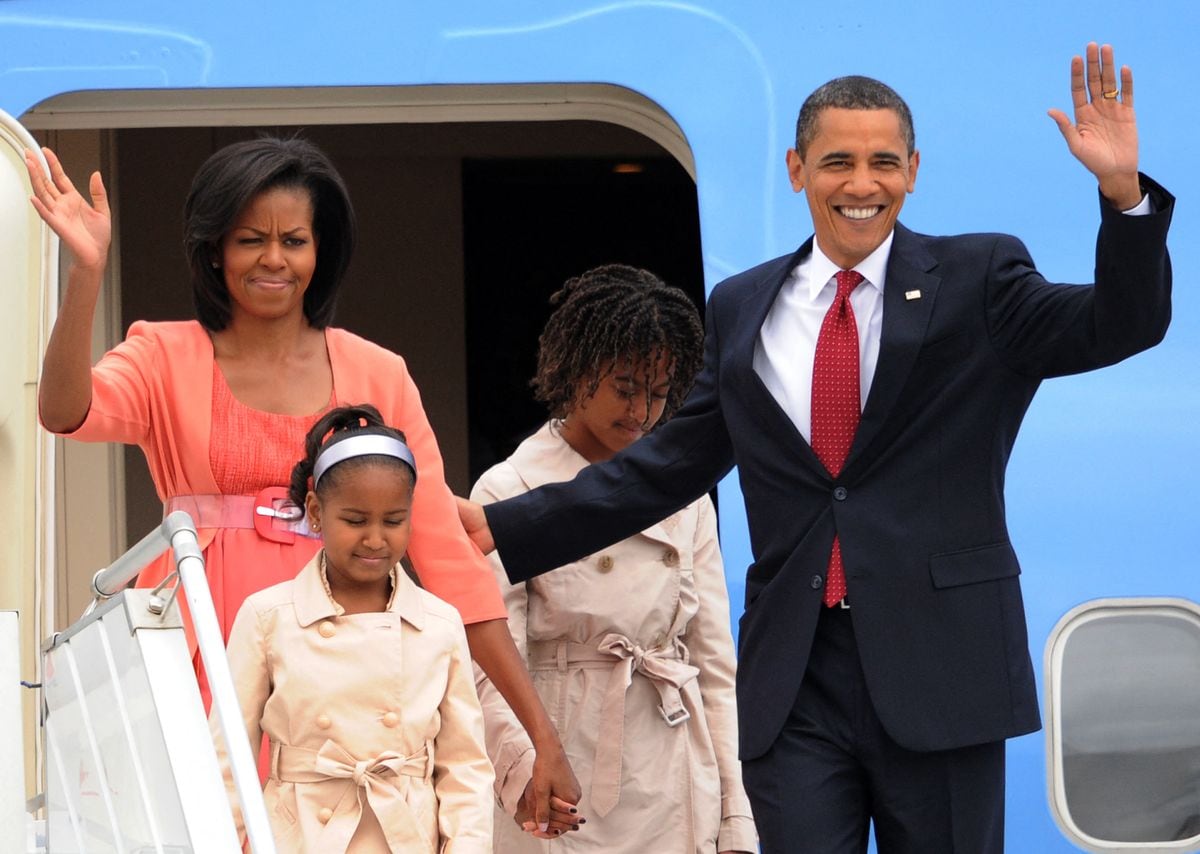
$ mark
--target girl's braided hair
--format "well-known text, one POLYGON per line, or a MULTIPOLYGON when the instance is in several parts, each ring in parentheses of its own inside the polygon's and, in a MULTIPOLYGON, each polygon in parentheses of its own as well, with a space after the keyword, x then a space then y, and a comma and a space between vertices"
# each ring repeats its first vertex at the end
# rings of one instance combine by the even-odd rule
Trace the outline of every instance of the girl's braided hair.
POLYGON ((681 289, 669 286, 647 270, 619 264, 607 264, 570 279, 549 300, 556 307, 540 337, 537 372, 532 382, 536 399, 547 406, 551 418, 561 420, 584 398, 594 395, 601 381, 614 369, 627 366, 645 371, 647 383, 656 359, 665 352, 670 358, 670 388, 660 423, 670 417, 683 402, 702 363, 703 329, 695 306, 681 289))

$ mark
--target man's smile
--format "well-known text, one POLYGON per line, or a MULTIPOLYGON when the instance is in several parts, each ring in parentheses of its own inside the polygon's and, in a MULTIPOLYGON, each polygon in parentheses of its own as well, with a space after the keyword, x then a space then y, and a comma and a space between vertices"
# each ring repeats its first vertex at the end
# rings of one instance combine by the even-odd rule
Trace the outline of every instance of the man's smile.
POLYGON ((865 220, 873 217, 880 213, 883 209, 883 205, 875 205, 871 206, 835 206, 835 210, 843 216, 855 220, 865 220))

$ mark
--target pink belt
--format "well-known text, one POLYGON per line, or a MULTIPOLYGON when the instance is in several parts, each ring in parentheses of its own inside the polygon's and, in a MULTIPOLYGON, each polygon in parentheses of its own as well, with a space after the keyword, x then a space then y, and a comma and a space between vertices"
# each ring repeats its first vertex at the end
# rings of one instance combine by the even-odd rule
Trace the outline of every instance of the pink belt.
POLYGON ((179 509, 189 514, 197 528, 234 528, 253 529, 265 539, 284 544, 293 544, 297 535, 318 540, 319 536, 309 530, 305 512, 289 500, 287 487, 273 486, 264 489, 254 496, 213 494, 173 496, 164 504, 164 516, 179 509))

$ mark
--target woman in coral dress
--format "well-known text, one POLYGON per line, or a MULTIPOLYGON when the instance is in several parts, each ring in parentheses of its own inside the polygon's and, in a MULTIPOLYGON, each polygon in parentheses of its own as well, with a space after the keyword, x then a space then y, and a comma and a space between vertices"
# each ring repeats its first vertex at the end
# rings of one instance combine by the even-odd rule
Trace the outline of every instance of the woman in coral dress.
MULTIPOLYGON (((293 576, 319 549, 285 498, 289 471, 307 430, 321 414, 338 403, 372 402, 388 422, 405 431, 423 476, 413 497, 412 563, 425 587, 457 608, 467 626, 472 655, 514 705, 538 748, 538 774, 530 793, 539 819, 548 820, 550 792, 574 804, 579 787, 506 628, 504 605, 485 561, 461 530, 434 436, 403 358, 330 324, 336 295, 354 245, 355 219, 342 179, 325 155, 307 140, 264 138, 229 145, 213 154, 199 169, 184 207, 185 239, 198 321, 133 324, 125 341, 90 366, 91 327, 112 233, 107 198, 99 172, 91 175, 89 206, 48 149, 49 176, 27 152, 34 207, 70 249, 73 260, 62 305, 44 359, 39 392, 40 416, 49 431, 84 441, 116 441, 141 446, 165 510, 188 509, 196 520, 218 616, 226 634, 245 596, 293 576)), ((172 570, 166 556, 143 570, 138 584, 155 585, 172 570)), ((196 655, 202 693, 208 694, 196 655)), ((552 821, 546 833, 564 828, 552 821)))

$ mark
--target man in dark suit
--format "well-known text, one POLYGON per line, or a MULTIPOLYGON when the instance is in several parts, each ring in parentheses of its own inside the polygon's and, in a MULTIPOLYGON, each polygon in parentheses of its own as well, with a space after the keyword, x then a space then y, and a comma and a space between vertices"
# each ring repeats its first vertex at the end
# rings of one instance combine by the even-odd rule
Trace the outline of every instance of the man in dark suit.
POLYGON ((934 237, 913 233, 896 221, 906 194, 913 191, 919 164, 909 109, 893 90, 867 77, 840 78, 821 87, 804 102, 787 165, 793 189, 806 194, 816 235, 797 250, 718 284, 708 305, 705 367, 687 403, 674 419, 606 464, 590 466, 572 483, 547 487, 486 508, 463 506, 464 523, 485 549, 494 541, 513 581, 524 580, 641 530, 703 493, 736 463, 747 508, 754 562, 748 569, 746 611, 741 620, 738 692, 744 774, 765 852, 862 852, 873 820, 880 852, 989 852, 1003 849, 1004 740, 1040 727, 1015 555, 1006 528, 1003 497, 1005 467, 1022 418, 1042 379, 1111 365, 1160 341, 1170 318, 1170 272, 1165 240, 1174 200, 1138 170, 1131 71, 1113 67, 1112 48, 1093 45, 1070 68, 1075 120, 1051 110, 1071 152, 1099 181, 1101 215, 1094 286, 1046 283, 1017 239, 995 234, 934 237))

